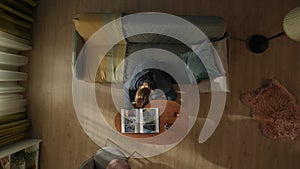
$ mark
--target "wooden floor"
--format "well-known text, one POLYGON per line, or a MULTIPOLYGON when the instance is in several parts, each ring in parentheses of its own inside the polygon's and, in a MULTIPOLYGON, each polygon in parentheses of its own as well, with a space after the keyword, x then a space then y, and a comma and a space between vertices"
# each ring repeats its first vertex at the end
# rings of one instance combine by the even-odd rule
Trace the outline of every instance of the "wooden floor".
MULTIPOLYGON (((228 31, 231 37, 230 78, 231 93, 228 94, 226 109, 220 124, 213 136, 203 144, 199 144, 197 141, 201 127, 201 117, 188 135, 179 145, 164 154, 148 159, 153 162, 152 166, 148 165, 144 168, 209 169, 221 168, 244 169, 300 169, 300 138, 293 141, 283 140, 271 140, 263 136, 258 128, 258 124, 249 118, 249 109, 240 102, 239 98, 241 93, 253 90, 258 87, 264 79, 276 78, 294 94, 297 100, 300 100, 300 44, 292 41, 284 36, 271 41, 268 49, 264 54, 256 55, 247 51, 244 42, 235 39, 246 39, 248 35, 255 33, 263 34, 269 37, 283 30, 282 29, 281 22, 286 12, 295 7, 300 6, 300 0, 250 0, 246 1, 232 0, 137 0, 39 0, 33 34, 33 49, 30 53, 30 63, 26 69, 29 73, 27 96, 28 102, 29 115, 32 121, 32 137, 42 139, 40 162, 40 169, 76 169, 83 161, 91 156, 99 147, 92 142, 84 132, 78 121, 73 107, 72 94, 72 78, 71 65, 72 43, 72 18, 79 12, 129 12, 156 11, 174 14, 205 15, 215 15, 224 17, 228 24, 228 31)), ((209 95, 201 95, 201 116, 205 117, 209 101, 209 95)), ((133 168, 140 168, 133 159, 132 162, 133 168)))

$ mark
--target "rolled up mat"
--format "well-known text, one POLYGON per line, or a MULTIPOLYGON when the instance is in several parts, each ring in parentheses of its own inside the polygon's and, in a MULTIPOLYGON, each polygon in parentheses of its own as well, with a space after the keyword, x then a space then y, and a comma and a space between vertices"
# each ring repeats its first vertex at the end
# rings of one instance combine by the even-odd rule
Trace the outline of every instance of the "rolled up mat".
POLYGON ((26 114, 24 113, 20 113, 16 114, 3 116, 0 116, 0 125, 7 123, 14 122, 12 121, 17 121, 25 118, 26 116, 26 114))
POLYGON ((10 133, 19 131, 23 129, 28 129, 30 125, 30 121, 27 119, 25 120, 21 120, 21 123, 19 120, 16 124, 16 122, 12 122, 16 125, 11 125, 11 123, 8 124, 9 127, 5 126, 5 128, 0 129, 0 137, 5 135, 10 134, 10 133))
POLYGON ((27 136, 25 132, 23 132, 18 134, 17 134, 10 137, 5 140, 1 141, 0 142, 0 147, 1 147, 8 144, 18 141, 24 138, 26 138, 26 136, 27 136))
POLYGON ((0 131, 3 129, 8 128, 19 125, 24 123, 29 122, 29 119, 24 119, 20 120, 8 123, 2 124, 0 126, 0 131))
POLYGON ((16 131, 5 135, 1 136, 0 141, 0 143, 5 142, 9 140, 10 140, 10 138, 21 133, 25 133, 26 134, 27 133, 27 129, 21 129, 23 130, 16 131))
POLYGON ((21 133, 26 133, 26 130, 22 130, 14 132, 13 132, 3 136, 0 138, 0 142, 2 142, 12 137, 21 133))

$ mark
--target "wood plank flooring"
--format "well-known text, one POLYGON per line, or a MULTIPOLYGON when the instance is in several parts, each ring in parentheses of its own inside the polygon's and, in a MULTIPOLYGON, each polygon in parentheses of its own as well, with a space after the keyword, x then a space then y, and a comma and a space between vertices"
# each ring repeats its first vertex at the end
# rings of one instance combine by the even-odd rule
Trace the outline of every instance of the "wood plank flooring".
MULTIPOLYGON (((72 18, 79 12, 126 12, 130 13, 148 11, 165 12, 173 14, 198 15, 215 15, 224 17, 228 25, 228 32, 232 38, 246 39, 248 35, 255 33, 263 34, 269 37, 282 31, 281 22, 285 13, 291 9, 300 5, 300 0, 251 0, 246 1, 236 0, 227 1, 223 0, 91 0, 39 0, 36 12, 36 19, 33 32, 33 50, 27 53, 30 57, 30 63, 25 69, 29 74, 26 96, 28 100, 28 112, 33 124, 31 133, 33 138, 39 138, 43 140, 40 153, 40 169, 75 169, 85 160, 89 158, 99 147, 92 142, 84 132, 78 121, 73 107, 72 94, 72 73, 71 69, 72 39, 73 33, 72 18)), ((246 48, 244 42, 232 39, 229 72, 231 91, 228 95, 226 107, 222 120, 216 131, 208 141, 202 144, 197 143, 199 132, 203 124, 203 118, 208 111, 210 94, 201 95, 201 108, 198 120, 186 138, 174 148, 163 154, 150 158, 152 165, 146 164, 143 168, 210 169, 218 168, 223 169, 231 168, 236 169, 296 169, 300 168, 300 138, 293 141, 281 140, 274 141, 262 136, 257 123, 249 118, 249 109, 239 101, 240 94, 257 88, 265 78, 276 78, 294 94, 297 100, 300 100, 300 43, 294 42, 284 36, 271 41, 268 49, 264 54, 258 55, 250 53, 246 48)), ((141 164, 135 160, 129 160, 133 168, 141 168, 141 164)))

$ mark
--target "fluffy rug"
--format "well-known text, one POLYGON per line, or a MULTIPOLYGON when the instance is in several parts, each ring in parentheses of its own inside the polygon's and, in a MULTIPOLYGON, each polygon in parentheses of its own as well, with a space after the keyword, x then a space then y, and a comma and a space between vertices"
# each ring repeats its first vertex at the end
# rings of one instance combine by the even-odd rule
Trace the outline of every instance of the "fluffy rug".
POLYGON ((253 92, 246 93, 241 95, 241 101, 245 104, 250 107, 253 118, 259 122, 260 128, 264 134, 266 136, 273 139, 282 138, 295 139, 300 133, 300 107, 296 106, 296 101, 293 95, 283 86, 275 79, 269 81, 264 85, 260 88, 253 92))

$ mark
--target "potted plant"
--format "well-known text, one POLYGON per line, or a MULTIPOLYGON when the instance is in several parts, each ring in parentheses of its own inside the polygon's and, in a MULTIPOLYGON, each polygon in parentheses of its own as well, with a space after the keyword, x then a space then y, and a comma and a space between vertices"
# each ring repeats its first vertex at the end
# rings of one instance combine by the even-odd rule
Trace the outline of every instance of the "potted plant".
POLYGON ((12 165, 12 168, 21 169, 25 169, 25 167, 26 163, 30 163, 30 162, 34 161, 37 151, 25 152, 27 151, 24 150, 20 151, 16 153, 15 153, 11 156, 12 164, 15 166, 13 167, 12 165))

